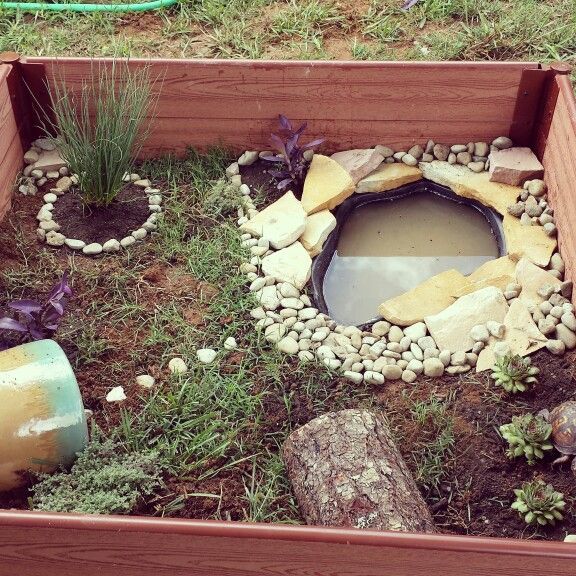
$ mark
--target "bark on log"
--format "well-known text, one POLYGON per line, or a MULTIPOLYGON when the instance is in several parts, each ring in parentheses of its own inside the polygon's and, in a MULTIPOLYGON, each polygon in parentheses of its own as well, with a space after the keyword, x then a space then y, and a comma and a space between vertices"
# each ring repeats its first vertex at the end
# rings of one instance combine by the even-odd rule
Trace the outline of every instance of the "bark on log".
POLYGON ((311 421, 291 434, 284 445, 283 456, 291 483, 301 510, 308 524, 317 525, 417 532, 436 532, 431 514, 393 440, 388 427, 383 417, 365 410, 352 409, 323 415, 311 421))

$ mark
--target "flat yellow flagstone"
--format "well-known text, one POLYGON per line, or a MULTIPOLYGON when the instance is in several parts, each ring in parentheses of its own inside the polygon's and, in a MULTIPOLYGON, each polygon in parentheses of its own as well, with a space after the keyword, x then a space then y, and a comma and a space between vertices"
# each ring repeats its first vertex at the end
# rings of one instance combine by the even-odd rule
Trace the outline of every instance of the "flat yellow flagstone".
POLYGON ((408 326, 423 320, 425 316, 434 315, 450 306, 456 299, 455 294, 459 293, 468 283, 467 278, 455 269, 451 269, 434 276, 423 282, 411 290, 389 300, 380 305, 378 311, 380 315, 390 322, 402 326, 408 326))
POLYGON ((516 266, 516 261, 508 256, 504 256, 499 258, 489 261, 482 265, 469 275, 467 277, 468 282, 457 295, 459 297, 469 293, 474 292, 488 286, 492 286, 500 288, 503 292, 508 284, 515 282, 516 266))
POLYGON ((327 209, 334 209, 354 192, 355 185, 349 173, 336 161, 326 156, 315 154, 310 165, 305 181, 301 201, 303 207, 307 214, 312 214, 327 209))
POLYGON ((305 229, 299 240, 312 258, 320 253, 327 238, 336 226, 337 222, 333 214, 329 210, 326 210, 312 214, 306 218, 305 229))
POLYGON ((537 266, 526 258, 522 258, 518 263, 516 269, 516 281, 522 288, 519 299, 527 305, 538 305, 546 299, 538 294, 538 290, 547 284, 555 287, 560 285, 561 281, 549 272, 537 266))
POLYGON ((356 189, 356 193, 369 193, 390 191, 396 188, 422 179, 422 172, 419 168, 400 163, 384 163, 363 179, 358 182, 356 189))
POLYGON ((512 257, 518 259, 525 257, 540 267, 544 267, 548 265, 551 257, 557 246, 557 242, 555 238, 547 236, 542 226, 537 225, 531 226, 526 226, 521 224, 519 219, 506 213, 503 220, 503 228, 506 241, 507 252, 512 257))
POLYGON ((518 299, 511 301, 510 307, 504 319, 505 330, 504 339, 491 338, 487 347, 483 349, 480 353, 476 367, 477 372, 492 369, 496 361, 496 357, 494 353, 494 347, 497 342, 505 342, 510 348, 511 353, 526 356, 542 348, 546 345, 547 338, 540 332, 533 319, 525 303, 518 299))
POLYGON ((506 215, 508 206, 515 203, 522 192, 521 188, 500 183, 490 181, 490 176, 488 172, 476 173, 462 165, 453 165, 436 160, 428 163, 419 163, 424 178, 448 187, 457 194, 463 197, 476 200, 485 205, 493 208, 501 214, 506 215))

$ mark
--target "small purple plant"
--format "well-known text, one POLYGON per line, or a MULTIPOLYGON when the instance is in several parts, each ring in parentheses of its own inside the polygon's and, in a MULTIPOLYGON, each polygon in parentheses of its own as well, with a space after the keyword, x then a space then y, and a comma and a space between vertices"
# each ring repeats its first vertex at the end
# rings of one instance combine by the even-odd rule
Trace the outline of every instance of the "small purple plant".
POLYGON ((22 342, 47 338, 53 335, 56 330, 63 315, 67 297, 72 296, 72 291, 68 283, 68 273, 65 271, 60 281, 53 287, 44 303, 35 300, 27 299, 16 300, 8 303, 8 307, 16 313, 14 318, 9 316, 0 318, 0 330, 14 331, 20 333, 22 342))
POLYGON ((271 143, 278 154, 270 156, 266 156, 262 159, 283 164, 283 169, 277 170, 270 170, 269 172, 277 181, 277 188, 284 191, 288 186, 293 185, 301 191, 308 168, 309 163, 304 157, 304 152, 308 150, 312 150, 323 142, 324 138, 314 140, 303 146, 298 145, 299 138, 307 127, 307 122, 303 123, 297 130, 294 130, 293 125, 285 115, 279 115, 279 122, 283 135, 271 134, 271 143))

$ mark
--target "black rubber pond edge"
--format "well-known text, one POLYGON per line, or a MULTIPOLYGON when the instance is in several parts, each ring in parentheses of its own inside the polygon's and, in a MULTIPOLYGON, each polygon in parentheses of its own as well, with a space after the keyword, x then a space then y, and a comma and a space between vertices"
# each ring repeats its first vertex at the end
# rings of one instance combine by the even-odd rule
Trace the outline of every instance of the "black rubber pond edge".
MULTIPOLYGON (((328 310, 323 292, 323 284, 325 275, 337 246, 341 231, 351 212, 358 207, 377 202, 392 202, 414 194, 425 193, 431 193, 454 202, 472 207, 480 212, 487 221, 497 242, 498 256, 501 257, 507 254, 506 245, 502 222, 502 216, 492 209, 477 201, 461 197, 448 188, 427 180, 423 179, 416 182, 399 187, 391 191, 383 192, 354 194, 339 206, 336 213, 337 225, 326 241, 322 251, 314 260, 312 268, 312 297, 317 308, 323 313, 328 314, 328 310)), ((361 329, 369 326, 382 318, 377 317, 369 321, 358 325, 361 329)))

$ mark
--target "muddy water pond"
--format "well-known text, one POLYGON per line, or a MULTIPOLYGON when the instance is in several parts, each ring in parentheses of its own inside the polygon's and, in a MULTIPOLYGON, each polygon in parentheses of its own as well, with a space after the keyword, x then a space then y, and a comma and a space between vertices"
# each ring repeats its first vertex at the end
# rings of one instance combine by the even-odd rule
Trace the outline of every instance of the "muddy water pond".
POLYGON ((413 288, 425 280, 443 271, 454 268, 467 275, 484 263, 499 256, 498 242, 486 217, 481 211, 467 203, 456 202, 430 192, 420 192, 390 201, 370 202, 354 208, 347 216, 339 235, 337 245, 323 279, 323 294, 330 317, 345 325, 357 325, 376 319, 378 306, 386 300, 413 288))

